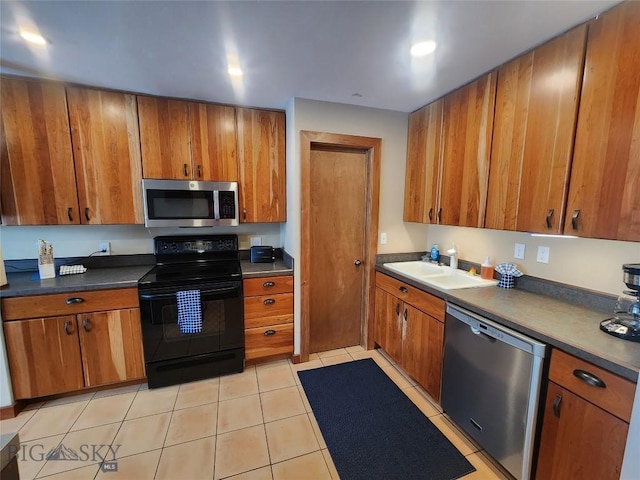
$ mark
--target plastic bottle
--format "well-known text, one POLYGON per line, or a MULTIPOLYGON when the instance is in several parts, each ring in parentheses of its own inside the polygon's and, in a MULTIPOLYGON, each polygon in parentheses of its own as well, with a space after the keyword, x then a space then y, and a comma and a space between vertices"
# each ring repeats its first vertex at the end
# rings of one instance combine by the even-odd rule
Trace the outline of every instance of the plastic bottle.
POLYGON ((490 258, 491 257, 487 256, 484 261, 481 265, 481 278, 484 279, 488 280, 492 280, 494 275, 494 268, 491 263, 490 258))
POLYGON ((436 263, 438 263, 440 254, 439 253, 438 245, 437 244, 433 244, 431 248, 430 255, 430 261, 436 263))

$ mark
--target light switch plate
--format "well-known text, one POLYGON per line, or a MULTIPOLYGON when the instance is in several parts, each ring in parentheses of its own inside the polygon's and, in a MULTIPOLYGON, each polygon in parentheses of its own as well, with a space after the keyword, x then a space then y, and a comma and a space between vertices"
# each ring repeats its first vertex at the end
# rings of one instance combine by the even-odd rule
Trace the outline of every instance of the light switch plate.
POLYGON ((525 257, 525 244, 517 243, 515 244, 514 253, 514 258, 517 259, 524 259, 525 257))
POLYGON ((380 235, 380 244, 387 244, 387 234, 386 232, 382 232, 380 235))
POLYGON ((537 256, 536 261, 540 263, 543 263, 548 264, 549 262, 549 257, 550 251, 549 247, 543 246, 539 246, 537 252, 537 256))

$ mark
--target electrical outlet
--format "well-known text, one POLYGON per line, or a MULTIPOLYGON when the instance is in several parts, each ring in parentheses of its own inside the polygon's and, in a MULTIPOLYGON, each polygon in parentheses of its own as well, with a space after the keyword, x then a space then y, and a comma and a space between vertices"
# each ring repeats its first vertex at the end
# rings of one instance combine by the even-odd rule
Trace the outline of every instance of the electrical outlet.
POLYGON ((111 249, 110 242, 100 242, 99 245, 100 256, 107 256, 111 255, 111 249))
POLYGON ((515 244, 514 253, 514 258, 517 259, 524 259, 525 257, 525 244, 517 243, 515 244))
POLYGON ((251 237, 250 238, 250 246, 261 246, 262 244, 262 240, 260 236, 253 236, 251 237))
POLYGON ((387 234, 386 232, 382 232, 380 235, 380 244, 387 244, 387 234))
POLYGON ((545 246, 539 246, 537 252, 537 256, 536 261, 540 263, 544 263, 548 265, 549 261, 550 248, 545 246))

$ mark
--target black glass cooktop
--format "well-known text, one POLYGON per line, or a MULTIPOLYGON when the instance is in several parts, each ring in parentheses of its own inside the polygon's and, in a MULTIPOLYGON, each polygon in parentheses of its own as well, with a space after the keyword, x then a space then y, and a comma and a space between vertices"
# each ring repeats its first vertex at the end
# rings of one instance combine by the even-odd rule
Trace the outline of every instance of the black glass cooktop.
POLYGON ((140 286, 167 286, 200 283, 211 281, 220 281, 241 279, 241 275, 240 262, 236 260, 223 260, 219 261, 194 262, 184 263, 175 263, 164 265, 158 265, 138 281, 140 286))

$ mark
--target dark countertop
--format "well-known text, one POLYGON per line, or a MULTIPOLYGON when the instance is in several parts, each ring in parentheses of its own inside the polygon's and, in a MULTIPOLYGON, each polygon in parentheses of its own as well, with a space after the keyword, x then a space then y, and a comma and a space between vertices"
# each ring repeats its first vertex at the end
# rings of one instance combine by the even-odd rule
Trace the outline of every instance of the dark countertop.
POLYGON ((637 383, 640 370, 640 344, 611 336, 599 330, 599 322, 611 316, 610 312, 577 306, 556 298, 517 289, 504 289, 496 287, 489 287, 448 290, 428 286, 385 268, 381 265, 377 265, 376 270, 441 298, 452 304, 465 308, 475 313, 583 359, 632 381, 637 383))
MULTIPOLYGON (((82 291, 121 288, 137 287, 137 281, 151 269, 154 265, 140 265, 136 266, 123 266, 104 268, 89 268, 85 273, 72 275, 58 276, 52 279, 41 280, 37 279, 37 272, 7 273, 9 285, 0 291, 0 297, 5 298, 21 296, 63 293, 74 291, 82 291)), ((287 267, 282 260, 277 260, 273 263, 251 263, 247 261, 241 261, 243 278, 283 275, 293 275, 293 269, 287 267)))

